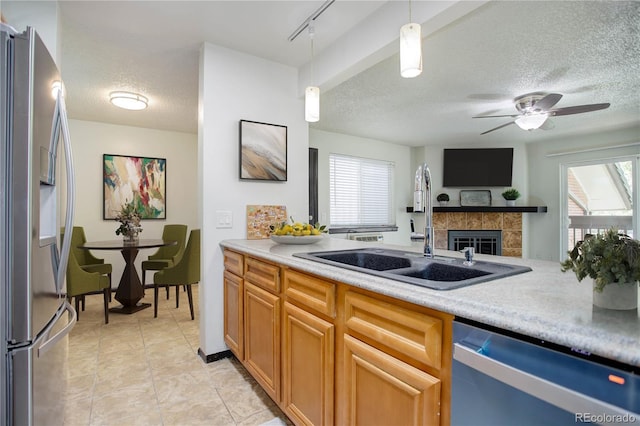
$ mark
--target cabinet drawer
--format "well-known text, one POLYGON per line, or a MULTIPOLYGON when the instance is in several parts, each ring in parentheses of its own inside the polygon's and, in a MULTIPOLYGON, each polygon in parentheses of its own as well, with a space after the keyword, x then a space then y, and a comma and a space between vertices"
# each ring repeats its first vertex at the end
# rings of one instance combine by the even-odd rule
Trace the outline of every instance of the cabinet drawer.
POLYGON ((383 345, 387 348, 435 368, 440 369, 442 364, 442 340, 443 320, 421 312, 417 312, 360 294, 348 290, 345 295, 345 316, 346 328, 349 333, 357 333, 383 345))
POLYGON ((292 270, 286 269, 284 273, 283 286, 284 284, 284 292, 289 299, 294 300, 314 310, 331 318, 335 318, 336 312, 335 306, 336 294, 336 286, 334 284, 312 276, 292 270))
POLYGON ((236 275, 237 276, 242 277, 244 270, 244 257, 242 254, 225 249, 224 252, 224 269, 236 275))
POLYGON ((247 257, 245 261, 245 268, 244 279, 264 289, 272 292, 276 294, 280 292, 279 267, 251 257, 247 257))

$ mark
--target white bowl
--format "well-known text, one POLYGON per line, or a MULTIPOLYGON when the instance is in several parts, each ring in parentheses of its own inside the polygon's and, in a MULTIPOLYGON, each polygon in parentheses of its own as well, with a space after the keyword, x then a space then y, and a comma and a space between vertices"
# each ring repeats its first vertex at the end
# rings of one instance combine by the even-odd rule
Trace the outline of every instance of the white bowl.
POLYGON ((294 244, 299 245, 316 243, 322 240, 325 236, 321 235, 298 236, 286 235, 280 235, 282 236, 275 235, 271 235, 270 238, 275 242, 279 244, 294 244))

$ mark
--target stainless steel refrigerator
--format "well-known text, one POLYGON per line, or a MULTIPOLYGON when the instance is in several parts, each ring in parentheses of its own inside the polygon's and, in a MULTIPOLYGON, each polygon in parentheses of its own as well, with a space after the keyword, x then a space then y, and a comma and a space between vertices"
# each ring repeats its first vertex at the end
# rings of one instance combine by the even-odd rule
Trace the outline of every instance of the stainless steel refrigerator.
POLYGON ((0 425, 55 425, 63 422, 68 334, 75 323, 76 313, 64 297, 64 281, 69 253, 71 232, 60 242, 60 226, 71 228, 73 221, 74 187, 73 169, 66 112, 60 84, 60 75, 52 58, 37 33, 31 27, 21 34, 1 23, 0 28, 0 138, 0 331, 3 361, 0 371, 2 381, 0 415, 0 425))

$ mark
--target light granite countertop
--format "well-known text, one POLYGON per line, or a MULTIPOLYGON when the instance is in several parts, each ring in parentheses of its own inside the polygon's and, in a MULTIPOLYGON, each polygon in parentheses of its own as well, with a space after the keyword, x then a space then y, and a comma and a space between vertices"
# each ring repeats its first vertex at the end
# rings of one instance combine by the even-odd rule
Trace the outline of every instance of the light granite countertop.
MULTIPOLYGON (((439 291, 353 271, 295 257, 293 253, 381 246, 385 248, 418 251, 420 248, 373 243, 366 243, 327 237, 318 243, 307 245, 289 245, 277 244, 270 240, 223 240, 221 246, 344 283, 490 325, 572 348, 576 348, 619 362, 640 367, 640 317, 637 310, 629 311, 617 311, 601 309, 592 305, 592 291, 589 279, 579 283, 572 272, 562 273, 558 262, 543 261, 481 255, 476 255, 476 259, 529 266, 533 270, 523 274, 452 290, 439 291)), ((460 253, 436 250, 436 256, 462 257, 460 253)))

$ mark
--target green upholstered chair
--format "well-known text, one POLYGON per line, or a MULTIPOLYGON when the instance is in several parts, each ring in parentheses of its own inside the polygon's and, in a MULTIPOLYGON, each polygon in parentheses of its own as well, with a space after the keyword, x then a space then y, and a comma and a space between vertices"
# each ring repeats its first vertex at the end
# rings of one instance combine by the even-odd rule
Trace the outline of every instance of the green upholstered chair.
POLYGON ((200 241, 201 237, 199 229, 191 230, 188 242, 181 258, 173 265, 155 273, 154 278, 154 317, 157 317, 158 303, 158 290, 160 286, 176 286, 176 308, 179 308, 179 286, 183 285, 186 286, 190 309, 191 319, 194 320, 193 302, 191 285, 200 282, 200 258, 201 248, 200 241))
MULTIPOLYGON (((77 226, 72 227, 71 249, 80 267, 87 272, 97 272, 108 277, 110 290, 111 286, 112 265, 104 262, 104 259, 96 258, 89 250, 79 249, 78 246, 85 244, 87 240, 83 227, 77 226)), ((61 234, 61 242, 64 237, 65 230, 62 227, 61 234)), ((84 301, 82 298, 82 308, 84 311, 84 301)), ((111 300, 111 294, 109 291, 109 300, 111 300)))
POLYGON ((84 296, 91 294, 103 293, 104 307, 105 324, 108 324, 108 307, 110 295, 110 281, 107 276, 98 272, 89 272, 83 269, 79 263, 73 250, 71 250, 69 258, 66 276, 67 286, 67 299, 71 302, 71 298, 75 298, 75 307, 78 319, 80 318, 79 301, 82 300, 84 306, 84 296))
MULTIPOLYGON (((146 285, 146 271, 150 270, 157 271, 161 270, 167 267, 172 266, 178 261, 184 252, 187 233, 187 225, 175 224, 164 225, 162 237, 163 241, 177 241, 177 245, 160 247, 156 252, 148 256, 148 260, 142 261, 142 283, 145 288, 151 288, 154 284, 146 285)), ((167 288, 167 300, 169 296, 168 286, 167 288)))

